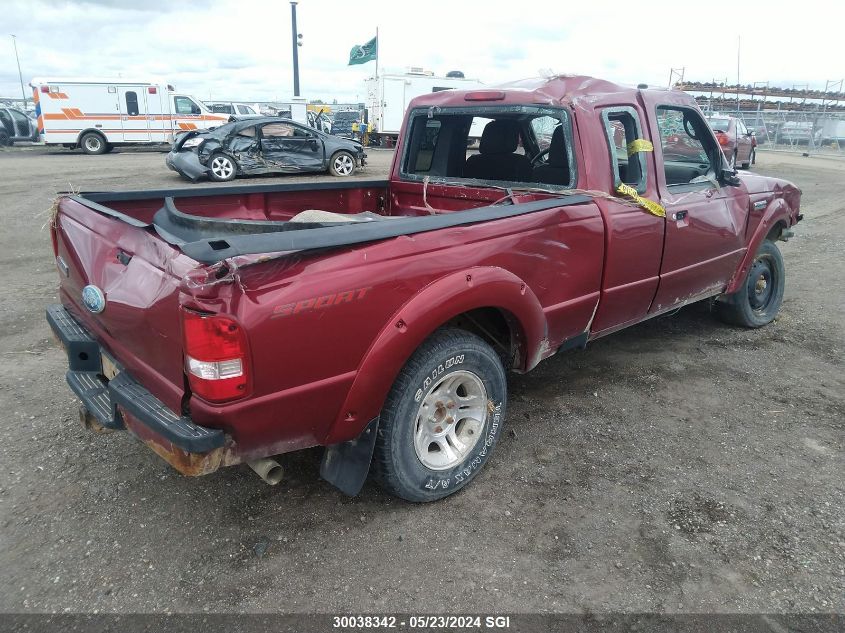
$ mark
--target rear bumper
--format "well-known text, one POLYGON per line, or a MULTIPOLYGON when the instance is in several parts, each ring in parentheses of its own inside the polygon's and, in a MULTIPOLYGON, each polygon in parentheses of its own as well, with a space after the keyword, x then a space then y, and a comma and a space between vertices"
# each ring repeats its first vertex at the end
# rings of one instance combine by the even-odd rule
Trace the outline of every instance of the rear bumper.
POLYGON ((47 321, 67 352, 69 367, 66 378, 71 389, 104 428, 116 430, 129 430, 180 471, 188 475, 204 474, 217 469, 221 464, 235 462, 231 458, 232 450, 223 431, 194 424, 189 417, 173 412, 117 364, 118 373, 110 380, 105 377, 102 360, 104 353, 99 344, 71 315, 62 305, 49 305, 46 312, 47 321))
POLYGON ((197 153, 193 151, 174 151, 168 153, 166 159, 166 164, 170 169, 195 182, 199 179, 207 176, 209 172, 209 168, 200 163, 197 153))

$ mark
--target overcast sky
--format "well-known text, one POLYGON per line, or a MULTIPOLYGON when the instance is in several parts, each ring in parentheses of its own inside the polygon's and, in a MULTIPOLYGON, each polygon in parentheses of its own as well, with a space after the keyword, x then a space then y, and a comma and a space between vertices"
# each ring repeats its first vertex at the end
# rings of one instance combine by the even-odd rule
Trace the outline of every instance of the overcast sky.
MULTIPOLYGON (((842 52, 842 11, 837 2, 780 0, 735 2, 641 1, 544 2, 429 0, 425 2, 299 0, 297 22, 305 44, 300 50, 301 93, 306 98, 364 100, 363 80, 374 72, 374 64, 347 67, 349 49, 372 38, 380 27, 380 69, 399 70, 411 65, 423 66, 440 75, 454 69, 490 84, 553 72, 588 74, 623 83, 665 86, 672 67, 684 67, 687 81, 737 80, 737 36, 742 35, 740 82, 769 81, 774 85, 810 84, 810 88, 824 88, 825 80, 845 77, 845 56, 842 52)), ((201 99, 273 100, 292 95, 292 70, 290 4, 284 0, 89 0, 3 0, 0 7, 5 29, 0 42, 0 97, 21 95, 10 32, 16 35, 25 85, 35 76, 156 76, 201 99)))

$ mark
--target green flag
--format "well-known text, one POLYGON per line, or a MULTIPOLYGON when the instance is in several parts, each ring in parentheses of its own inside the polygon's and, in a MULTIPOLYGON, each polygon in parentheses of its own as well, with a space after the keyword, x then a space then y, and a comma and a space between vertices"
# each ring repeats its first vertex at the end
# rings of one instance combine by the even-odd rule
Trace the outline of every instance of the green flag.
POLYGON ((376 37, 362 45, 353 46, 350 52, 348 65, 352 65, 363 64, 370 61, 376 60, 377 56, 377 50, 378 46, 377 37, 376 37))

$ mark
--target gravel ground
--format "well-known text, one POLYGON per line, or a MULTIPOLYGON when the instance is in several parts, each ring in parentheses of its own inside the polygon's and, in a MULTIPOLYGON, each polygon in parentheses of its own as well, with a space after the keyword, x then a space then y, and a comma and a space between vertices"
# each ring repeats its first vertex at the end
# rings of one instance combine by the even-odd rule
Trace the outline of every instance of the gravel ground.
MULTIPOLYGON (((490 464, 469 488, 442 502, 420 506, 393 500, 368 483, 360 497, 348 499, 318 478, 319 450, 283 456, 289 478, 277 487, 266 486, 244 465, 197 479, 184 478, 127 434, 93 435, 83 430, 76 419, 77 403, 64 382, 66 359, 51 338, 42 311, 54 299, 57 278, 45 225, 54 191, 184 186, 157 152, 126 151, 94 157, 33 147, 0 151, 0 276, 0 408, 5 412, 0 441, 0 611, 31 612, 53 611, 448 612, 647 611, 670 612, 842 612, 845 608, 844 460, 845 376, 843 365, 845 162, 760 152, 758 171, 792 179, 804 189, 804 220, 783 250, 789 277, 784 304, 778 321, 756 332, 721 325, 699 304, 601 340, 584 351, 557 355, 528 375, 511 377, 508 427, 490 464)), ((371 150, 365 178, 386 174, 392 154, 371 150)))

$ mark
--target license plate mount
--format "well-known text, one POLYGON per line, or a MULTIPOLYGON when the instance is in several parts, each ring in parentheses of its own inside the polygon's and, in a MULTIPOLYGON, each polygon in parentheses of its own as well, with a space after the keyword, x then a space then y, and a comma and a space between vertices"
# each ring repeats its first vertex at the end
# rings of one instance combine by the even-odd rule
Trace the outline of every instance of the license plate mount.
POLYGON ((111 380, 120 372, 120 369, 115 362, 105 352, 101 352, 102 373, 106 379, 111 380))

